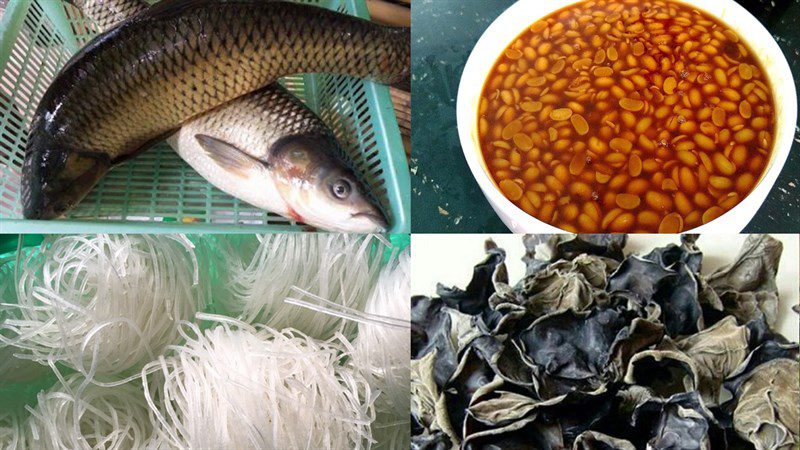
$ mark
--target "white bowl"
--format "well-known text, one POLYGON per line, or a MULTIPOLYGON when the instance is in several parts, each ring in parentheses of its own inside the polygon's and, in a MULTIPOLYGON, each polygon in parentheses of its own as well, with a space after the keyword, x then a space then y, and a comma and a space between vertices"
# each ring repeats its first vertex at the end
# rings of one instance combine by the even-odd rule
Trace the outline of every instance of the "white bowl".
MULTIPOLYGON (((504 223, 515 233, 529 232, 536 233, 563 231, 524 212, 503 195, 491 177, 481 152, 477 132, 477 111, 482 89, 489 72, 502 51, 531 24, 560 9, 579 2, 575 0, 520 0, 505 11, 487 28, 470 54, 461 77, 457 100, 457 125, 462 149, 471 171, 489 202, 504 223)), ((797 100, 794 82, 787 60, 769 32, 744 8, 732 0, 682 0, 683 3, 704 11, 717 18, 736 31, 754 52, 766 72, 775 97, 777 117, 776 135, 770 161, 765 172, 752 192, 736 206, 718 218, 693 230, 697 232, 740 232, 752 219, 768 195, 784 165, 791 148, 797 116, 797 100)))

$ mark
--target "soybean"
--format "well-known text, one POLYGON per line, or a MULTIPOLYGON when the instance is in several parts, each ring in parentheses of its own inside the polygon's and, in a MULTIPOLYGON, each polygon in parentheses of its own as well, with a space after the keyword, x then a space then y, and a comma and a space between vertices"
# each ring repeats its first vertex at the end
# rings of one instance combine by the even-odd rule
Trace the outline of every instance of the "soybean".
POLYGON ((476 127, 484 159, 500 191, 527 213, 569 232, 682 232, 716 219, 743 200, 762 176, 772 151, 775 119, 774 96, 761 64, 735 31, 714 18, 671 0, 638 0, 634 2, 581 2, 556 12, 530 26, 504 50, 490 72, 477 105, 476 127))

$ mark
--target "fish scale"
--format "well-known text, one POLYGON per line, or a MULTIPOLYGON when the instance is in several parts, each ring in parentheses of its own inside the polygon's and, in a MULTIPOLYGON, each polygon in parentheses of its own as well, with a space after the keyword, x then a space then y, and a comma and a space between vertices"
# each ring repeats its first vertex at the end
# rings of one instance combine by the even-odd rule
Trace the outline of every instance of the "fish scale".
POLYGON ((364 20, 316 7, 286 2, 263 2, 259 0, 175 0, 160 3, 94 40, 68 63, 45 94, 34 119, 25 161, 22 192, 26 218, 45 218, 58 214, 80 200, 113 164, 123 161, 197 116, 262 87, 284 76, 299 73, 337 73, 367 78, 384 83, 392 83, 407 77, 410 54, 408 31, 378 25, 364 20))
MULTIPOLYGON (((215 137, 231 142, 242 142, 239 147, 251 150, 249 155, 266 162, 269 156, 269 149, 274 142, 284 136, 298 134, 316 134, 335 139, 329 128, 297 99, 292 96, 282 87, 276 85, 258 92, 258 95, 248 95, 236 101, 225 105, 186 124, 187 130, 215 130, 215 137), (238 135, 245 137, 243 143, 238 135)), ((194 134, 190 131, 186 134, 194 134)))
POLYGON ((129 0, 66 0, 81 10, 86 16, 91 17, 100 30, 104 30, 108 29, 113 25, 121 21, 131 17, 147 9, 147 5, 142 2, 133 2, 129 0))

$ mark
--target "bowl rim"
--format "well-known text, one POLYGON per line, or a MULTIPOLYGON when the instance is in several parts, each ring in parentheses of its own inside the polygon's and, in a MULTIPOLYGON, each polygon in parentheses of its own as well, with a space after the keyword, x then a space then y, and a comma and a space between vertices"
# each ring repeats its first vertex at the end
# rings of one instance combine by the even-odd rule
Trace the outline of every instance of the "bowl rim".
MULTIPOLYGON (((566 233, 566 231, 531 216, 505 197, 489 174, 477 138, 477 103, 489 72, 504 48, 528 26, 555 11, 588 0, 553 0, 546 2, 535 0, 518 0, 497 17, 483 33, 470 53, 461 75, 456 103, 457 127, 463 153, 472 174, 492 207, 504 223, 514 232, 566 233), (499 48, 497 41, 503 42, 499 48)), ((683 232, 739 232, 750 223, 768 196, 784 167, 792 146, 797 118, 797 99, 793 76, 786 57, 768 30, 742 6, 732 0, 667 0, 684 4, 708 14, 733 28, 746 29, 747 33, 739 33, 740 38, 755 52, 762 48, 768 52, 757 57, 764 68, 773 92, 777 120, 772 153, 766 169, 750 194, 730 210, 711 222, 683 232), (784 92, 778 98, 775 86, 779 86, 784 92), (745 22, 745 27, 730 23, 731 19, 735 22, 745 22), (723 11, 717 14, 708 9, 723 11)))

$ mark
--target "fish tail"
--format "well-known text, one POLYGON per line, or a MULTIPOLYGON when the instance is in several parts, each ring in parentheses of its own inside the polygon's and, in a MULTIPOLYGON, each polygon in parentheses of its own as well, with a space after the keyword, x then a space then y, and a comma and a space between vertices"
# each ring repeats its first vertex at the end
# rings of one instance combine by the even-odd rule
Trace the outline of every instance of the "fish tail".
POLYGON ((21 193, 24 218, 34 220, 40 220, 57 218, 84 198, 112 166, 109 156, 103 153, 85 152, 78 151, 53 144, 53 140, 39 133, 34 133, 30 139, 23 166, 22 189, 21 193))

